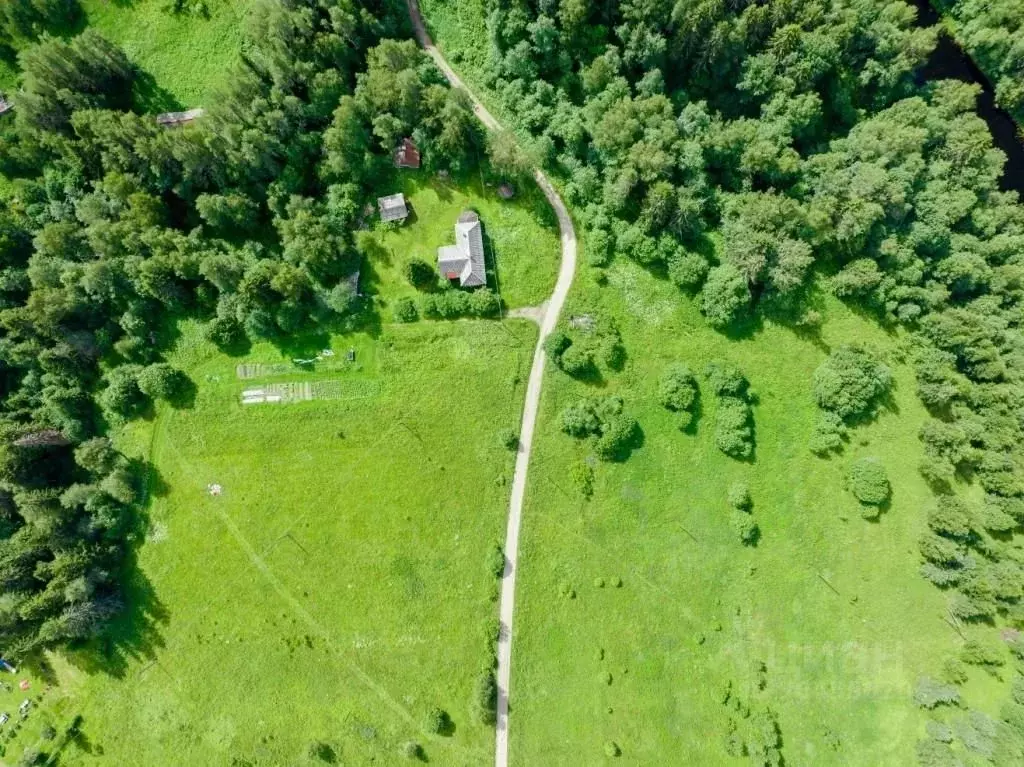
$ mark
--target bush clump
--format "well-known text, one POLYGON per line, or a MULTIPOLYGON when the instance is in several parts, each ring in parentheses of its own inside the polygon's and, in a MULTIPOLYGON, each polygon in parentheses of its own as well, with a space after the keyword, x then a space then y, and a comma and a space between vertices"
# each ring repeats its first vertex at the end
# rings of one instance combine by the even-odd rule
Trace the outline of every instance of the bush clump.
POLYGON ((481 288, 470 293, 461 290, 451 289, 423 296, 420 307, 422 316, 431 319, 455 319, 468 316, 481 318, 497 316, 500 310, 500 300, 494 292, 487 288, 481 288))
POLYGON ((867 457, 856 461, 851 468, 849 475, 850 489, 858 500, 863 504, 871 506, 879 506, 885 503, 890 497, 891 489, 884 467, 878 459, 873 457, 867 457))
POLYGON ((138 388, 148 397, 173 402, 179 400, 186 391, 190 383, 188 377, 181 371, 165 363, 156 363, 148 366, 139 371, 137 379, 138 388))
POLYGON ((593 438, 595 454, 603 461, 621 461, 627 459, 640 438, 640 429, 635 419, 623 412, 624 405, 621 398, 613 395, 601 398, 588 398, 577 402, 567 407, 560 416, 561 428, 565 433, 578 439, 593 438))
POLYGON ((750 510, 752 506, 752 501, 747 483, 742 481, 736 481, 730 487, 728 493, 728 502, 734 509, 746 512, 750 510))
POLYGON ((706 373, 710 387, 717 399, 717 408, 715 430, 715 445, 725 454, 738 459, 747 459, 753 454, 754 444, 753 422, 748 381, 734 365, 720 361, 714 361, 707 366, 706 373))
POLYGON ((499 442, 506 450, 513 451, 517 450, 519 446, 519 435, 512 429, 507 428, 500 430, 498 436, 499 442))
POLYGON ((854 345, 846 345, 835 349, 817 369, 814 374, 814 395, 818 405, 822 409, 834 413, 845 421, 871 415, 878 401, 891 388, 892 376, 890 369, 865 348, 854 345))
POLYGON ((393 310, 394 317, 398 322, 407 323, 414 322, 419 319, 419 313, 415 301, 409 297, 402 297, 397 299, 394 305, 393 310))
POLYGON ((434 707, 428 713, 425 723, 425 728, 428 733, 435 734, 441 734, 450 728, 450 719, 447 712, 439 707, 434 707))
POLYGON ((666 409, 684 415, 680 427, 684 429, 690 425, 696 405, 699 391, 695 377, 686 365, 676 363, 668 367, 663 374, 659 383, 658 394, 659 403, 666 409))
POLYGON ((496 720, 497 696, 497 685, 493 669, 486 668, 480 671, 475 684, 471 708, 473 716, 483 725, 493 725, 496 720))

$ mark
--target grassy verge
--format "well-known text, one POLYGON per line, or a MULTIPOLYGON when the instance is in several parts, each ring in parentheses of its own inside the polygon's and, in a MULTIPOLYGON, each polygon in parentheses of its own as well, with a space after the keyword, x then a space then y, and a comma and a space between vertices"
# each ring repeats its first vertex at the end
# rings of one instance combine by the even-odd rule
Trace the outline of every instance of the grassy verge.
POLYGON ((60 764, 304 764, 310 744, 323 741, 343 763, 395 763, 404 741, 419 741, 436 764, 480 764, 490 754, 492 731, 469 716, 469 706, 478 670, 488 657, 497 581, 487 569, 486 552, 503 530, 513 455, 498 443, 498 430, 517 425, 536 330, 528 323, 458 322, 385 327, 378 337, 345 335, 328 341, 337 354, 307 374, 263 368, 254 379, 238 380, 236 364, 286 364, 287 358, 271 346, 256 346, 245 359, 227 358, 200 341, 195 327, 187 324, 172 360, 188 371, 199 388, 192 409, 159 411, 154 421, 135 424, 121 436, 126 451, 150 455, 155 467, 146 541, 140 550, 132 620, 100 661, 88 653, 59 664, 58 676, 83 716, 83 736, 66 748, 60 764), (336 399, 242 406, 240 392, 280 382, 336 381, 336 399), (436 705, 449 712, 455 729, 445 736, 425 732, 426 713, 436 705), (221 483, 224 494, 212 498, 207 484, 221 483), (355 349, 355 364, 344 362, 349 349, 355 349))

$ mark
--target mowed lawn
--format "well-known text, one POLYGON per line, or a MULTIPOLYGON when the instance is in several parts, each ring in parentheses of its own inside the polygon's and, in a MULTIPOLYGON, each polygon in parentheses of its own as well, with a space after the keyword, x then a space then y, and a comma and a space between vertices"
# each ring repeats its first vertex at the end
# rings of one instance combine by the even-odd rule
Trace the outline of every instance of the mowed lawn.
POLYGON ((511 755, 514 765, 603 764, 605 741, 615 741, 626 764, 740 764, 723 750, 730 711, 721 701, 727 681, 745 707, 777 711, 787 765, 907 765, 915 762, 914 744, 923 732, 924 716, 911 699, 919 675, 939 675, 945 655, 955 651, 960 641, 943 619, 945 598, 918 574, 917 544, 930 494, 915 468, 922 454, 916 433, 926 414, 915 396, 912 372, 899 361, 900 341, 835 302, 827 302, 821 338, 800 338, 791 331, 768 323, 747 337, 732 340, 708 328, 691 300, 630 262, 613 265, 606 289, 598 289, 581 273, 567 313, 608 312, 618 321, 629 357, 625 369, 598 387, 576 382, 550 367, 546 377, 523 519, 512 678, 511 755), (894 408, 855 432, 843 455, 822 461, 806 447, 817 415, 812 396, 812 373, 833 345, 855 341, 871 344, 887 353, 896 375, 894 408), (586 502, 571 479, 573 465, 587 458, 587 448, 559 431, 559 411, 582 395, 619 393, 643 429, 643 445, 623 464, 597 464, 593 499, 586 502), (714 447, 715 404, 702 375, 707 362, 720 357, 742 368, 755 391, 756 453, 753 464, 729 459, 714 447), (857 503, 843 483, 851 461, 869 454, 882 458, 893 486, 892 507, 874 523, 861 518, 857 503), (678 430, 675 417, 657 403, 658 378, 672 361, 689 364, 702 384, 701 411, 693 435, 678 430), (737 479, 748 482, 762 538, 756 548, 743 548, 730 524, 727 490, 737 479), (764 690, 758 689, 759 663, 765 665, 764 690))
POLYGON ((193 409, 159 411, 154 422, 136 424, 122 437, 127 450, 151 456, 157 471, 145 542, 140 548, 136 608, 149 616, 122 627, 122 638, 103 669, 56 661, 61 688, 82 716, 83 736, 64 750, 61 765, 305 765, 310 742, 323 741, 342 764, 395 763, 405 741, 421 742, 432 764, 484 764, 492 749, 493 729, 475 723, 469 713, 475 678, 487 659, 496 613, 497 580, 485 565, 488 548, 502 538, 514 455, 499 444, 498 431, 517 427, 536 330, 527 322, 466 322, 386 326, 377 339, 363 334, 332 338, 333 357, 317 371, 238 380, 236 364, 287 361, 275 348, 260 344, 246 358, 228 358, 201 342, 189 324, 172 359, 187 369, 199 388, 193 409), (285 404, 240 405, 240 392, 271 383, 335 380, 340 398, 285 404), (455 731, 443 737, 424 732, 427 712, 436 705, 450 713, 455 731), (223 486, 219 498, 206 492, 210 482, 223 486), (356 350, 355 366, 344 363, 349 348, 356 350))
POLYGON ((412 259, 421 260, 436 268, 438 247, 454 243, 454 226, 460 213, 470 208, 479 214, 483 227, 489 287, 499 292, 508 308, 538 305, 550 296, 556 279, 561 251, 556 219, 541 192, 532 181, 520 184, 515 197, 508 202, 499 198, 494 185, 486 181, 480 173, 444 180, 421 171, 406 170, 378 184, 379 194, 403 192, 412 213, 404 225, 381 225, 374 211, 373 241, 368 253, 369 268, 363 281, 366 288, 377 295, 385 308, 400 296, 416 296, 417 292, 406 278, 405 267, 412 259))

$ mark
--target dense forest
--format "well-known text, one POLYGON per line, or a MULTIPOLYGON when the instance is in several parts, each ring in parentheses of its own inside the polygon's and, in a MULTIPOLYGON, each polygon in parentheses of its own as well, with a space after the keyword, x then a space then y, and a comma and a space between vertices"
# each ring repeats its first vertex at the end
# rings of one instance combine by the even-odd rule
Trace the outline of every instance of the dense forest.
MULTIPOLYGON (((974 110, 979 87, 954 80, 917 84, 914 76, 936 44, 936 29, 919 26, 913 6, 884 0, 835 0, 720 3, 700 0, 607 3, 494 0, 488 4, 490 44, 488 82, 532 141, 536 157, 557 172, 587 232, 587 258, 599 272, 613 258, 630 258, 696 296, 710 325, 739 334, 765 315, 813 334, 821 320, 816 297, 824 289, 874 315, 882 324, 906 329, 906 352, 916 371, 919 395, 933 416, 920 433, 927 457, 919 468, 936 495, 927 515, 931 532, 921 541, 922 574, 951 595, 949 620, 1024 626, 1024 567, 1017 548, 1024 517, 1024 360, 1020 326, 1024 279, 1024 207, 999 185, 1005 159, 974 110)), ((814 382, 823 418, 809 446, 821 455, 843 448, 848 428, 871 416, 888 383, 888 372, 861 349, 836 352, 814 382)), ((1008 700, 996 763, 1018 763, 1024 753, 1024 700, 1008 700)), ((1013 35, 1007 29, 1001 99, 1024 87, 1024 78, 1010 65, 1013 35)), ((947 745, 929 740, 920 747, 923 762, 945 764, 947 745)), ((882 475, 864 493, 880 504, 889 491, 882 475)), ((975 4, 995 14, 995 4, 975 4)), ((1024 660, 1024 644, 1012 648, 1024 660)))
POLYGON ((225 349, 243 346, 251 339, 272 339, 328 322, 356 322, 362 308, 354 280, 361 258, 354 236, 376 172, 391 166, 391 151, 400 137, 414 136, 431 168, 469 168, 476 160, 481 132, 463 95, 453 91, 412 41, 390 39, 404 34, 406 16, 385 3, 326 0, 272 0, 256 5, 242 62, 203 120, 179 130, 158 126, 153 116, 132 112, 132 85, 138 74, 123 52, 91 29, 69 39, 46 36, 47 13, 60 13, 67 4, 31 1, 4 5, 4 33, 40 39, 18 55, 22 78, 15 114, 0 122, 0 170, 14 185, 8 199, 0 204, 0 567, 0 642, 7 657, 98 634, 124 606, 123 589, 130 540, 147 473, 118 454, 107 437, 109 427, 148 412, 157 398, 173 405, 188 399, 191 382, 160 358, 168 320, 184 314, 206 318, 207 337, 225 349))

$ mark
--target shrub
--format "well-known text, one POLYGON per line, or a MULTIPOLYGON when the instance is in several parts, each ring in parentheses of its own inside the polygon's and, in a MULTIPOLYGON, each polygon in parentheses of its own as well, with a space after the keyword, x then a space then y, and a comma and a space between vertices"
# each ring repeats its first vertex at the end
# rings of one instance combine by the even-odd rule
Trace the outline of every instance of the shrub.
POLYGON ((615 742, 609 740, 604 743, 603 749, 606 756, 612 758, 617 757, 621 754, 621 750, 615 742))
POLYGON ((443 734, 450 726, 450 719, 448 713, 444 710, 438 707, 433 707, 428 714, 426 720, 425 728, 428 733, 435 734, 443 734))
POLYGON ((497 695, 497 686, 493 670, 485 667, 480 673, 474 687, 474 693, 471 707, 473 715, 482 725, 493 725, 496 719, 497 695))
POLYGON ((309 758, 333 764, 336 760, 336 755, 334 749, 328 743, 321 741, 312 741, 307 748, 307 755, 309 758))
POLYGON ((730 506, 741 511, 749 511, 752 505, 749 488, 746 482, 740 481, 736 481, 730 487, 728 493, 728 499, 730 506))
POLYGON ((699 288, 706 278, 710 269, 710 265, 705 257, 697 253, 683 251, 673 254, 668 261, 668 275, 671 281, 679 287, 685 290, 695 290, 699 288))
POLYGON ((409 297, 403 297, 396 300, 393 309, 394 316, 397 321, 405 323, 415 322, 419 317, 419 313, 413 299, 409 297))
POLYGON ((755 545, 759 539, 760 531, 758 526, 752 517, 747 513, 734 510, 731 520, 732 526, 740 540, 745 545, 755 545))
POLYGON ((137 381, 139 389, 150 398, 173 401, 179 398, 185 391, 189 383, 187 376, 181 371, 165 363, 157 363, 148 366, 139 372, 137 381))
POLYGON ((206 339, 213 343, 221 350, 233 350, 246 342, 246 334, 241 324, 236 318, 226 316, 216 318, 209 322, 203 331, 206 339))
POLYGON ((577 487, 584 498, 588 499, 592 497, 593 493, 594 472, 592 467, 582 460, 573 464, 571 471, 571 477, 575 486, 577 487))
POLYGON ((847 433, 847 427, 839 416, 832 412, 825 410, 820 416, 810 439, 809 446, 811 451, 818 455, 825 455, 831 451, 839 452, 842 448, 844 439, 847 433))
POLYGON ((854 463, 850 470, 849 479, 851 491, 861 503, 874 506, 882 505, 889 499, 891 490, 884 467, 877 458, 870 457, 861 459, 854 463))
POLYGON ((595 452, 601 460, 610 461, 619 461, 627 458, 639 435, 639 427, 635 419, 626 415, 617 415, 602 425, 602 432, 595 445, 595 452))
POLYGON ((750 301, 750 294, 746 279, 734 265, 726 263, 714 267, 709 270, 702 292, 702 309, 708 322, 712 327, 721 328, 738 319, 746 310, 750 301))
POLYGON ((971 531, 971 520, 969 511, 965 503, 957 497, 952 495, 940 495, 936 501, 936 505, 928 510, 928 525, 934 532, 947 537, 962 539, 967 537, 971 531))
POLYGON ((494 542, 488 550, 485 560, 487 572, 494 577, 500 578, 504 571, 506 559, 503 548, 500 543, 494 542))
POLYGON ((435 289, 438 285, 438 274, 435 268, 423 260, 418 259, 414 259, 407 264, 405 268, 405 275, 410 284, 414 286, 417 290, 424 291, 435 289))
POLYGON ((500 314, 501 304, 499 297, 493 291, 485 287, 483 287, 469 294, 469 313, 475 317, 484 318, 492 318, 496 317, 500 314))
POLYGON ((592 352, 577 344, 571 344, 560 356, 556 363, 567 374, 574 377, 579 377, 591 372, 594 368, 594 362, 592 352))
POLYGON ((517 450, 519 446, 519 436, 515 430, 509 428, 505 428, 499 431, 498 437, 500 445, 506 449, 506 450, 513 451, 517 450))
POLYGON ((677 363, 671 365, 665 370, 659 383, 658 394, 659 403, 665 408, 672 411, 689 411, 695 403, 698 391, 696 381, 688 366, 677 363))
POLYGON ((929 677, 921 677, 917 683, 914 694, 914 701, 920 707, 931 710, 941 705, 948 705, 957 706, 960 702, 960 696, 956 687, 942 683, 929 677))
POLYGON ((716 397, 729 396, 745 398, 749 384, 741 371, 733 365, 724 361, 716 360, 709 363, 705 369, 705 374, 712 392, 716 397))
POLYGON ((753 433, 750 422, 751 418, 750 409, 746 402, 735 397, 721 397, 719 402, 718 410, 716 415, 715 438, 716 446, 725 454, 735 458, 747 458, 751 456, 753 451, 753 433))
POLYGON ((407 741, 402 746, 402 754, 407 758, 413 760, 422 760, 425 754, 422 746, 418 742, 412 741, 407 741))
POLYGON ((583 438, 599 432, 600 422, 591 401, 583 400, 567 407, 562 412, 560 418, 560 428, 568 435, 578 438, 583 438))
POLYGON ((820 408, 834 412, 842 419, 847 420, 870 414, 879 398, 887 392, 892 382, 891 371, 872 354, 859 346, 848 345, 836 348, 814 373, 814 395, 820 408))

